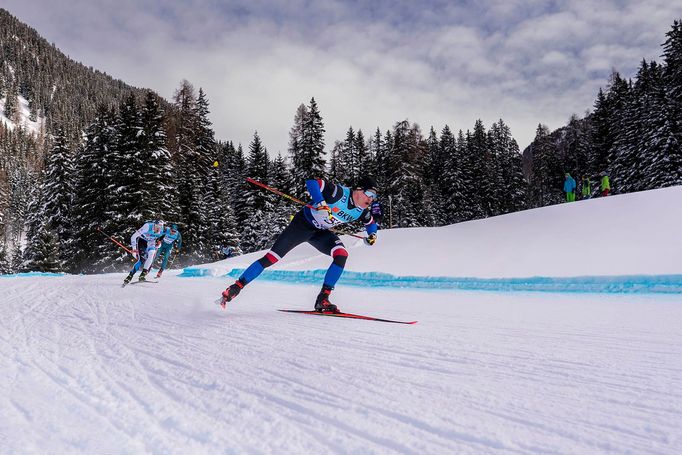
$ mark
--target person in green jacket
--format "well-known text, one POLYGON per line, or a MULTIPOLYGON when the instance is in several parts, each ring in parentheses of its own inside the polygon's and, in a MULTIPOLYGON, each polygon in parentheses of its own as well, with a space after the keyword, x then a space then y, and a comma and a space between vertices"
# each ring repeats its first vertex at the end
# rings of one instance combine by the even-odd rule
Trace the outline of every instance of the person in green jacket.
POLYGON ((600 186, 601 196, 608 196, 609 192, 610 192, 610 181, 608 176, 606 173, 602 173, 601 181, 600 186))
POLYGON ((591 186, 589 178, 588 178, 584 176, 583 177, 581 181, 581 191, 582 199, 589 199, 591 196, 591 186))

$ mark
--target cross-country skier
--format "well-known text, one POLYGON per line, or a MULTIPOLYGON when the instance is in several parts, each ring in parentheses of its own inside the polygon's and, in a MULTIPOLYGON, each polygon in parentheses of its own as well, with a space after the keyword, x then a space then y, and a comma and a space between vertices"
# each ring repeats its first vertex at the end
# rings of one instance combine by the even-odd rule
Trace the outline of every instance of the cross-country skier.
POLYGON ((139 277, 139 281, 145 281, 148 272, 154 260, 156 249, 156 243, 165 233, 163 221, 152 221, 146 223, 131 236, 131 244, 132 248, 135 253, 138 260, 124 280, 124 286, 130 282, 137 271, 142 267, 142 271, 139 277))
POLYGON ((164 235, 161 242, 161 245, 157 252, 157 260, 162 260, 161 265, 156 275, 156 278, 160 278, 167 265, 172 250, 174 249, 176 255, 178 254, 182 246, 182 237, 178 229, 176 224, 172 224, 170 227, 166 227, 164 235))
POLYGON ((279 236, 267 254, 250 265, 236 282, 223 291, 221 303, 223 307, 240 293, 243 287, 258 277, 265 268, 272 265, 282 258, 292 249, 303 242, 307 242, 324 254, 331 255, 333 261, 326 273, 322 288, 316 299, 314 307, 316 311, 339 313, 338 307, 329 301, 329 296, 342 273, 348 256, 348 252, 338 236, 328 229, 342 224, 359 220, 365 223, 368 236, 363 240, 371 247, 377 240, 377 227, 368 209, 377 196, 377 185, 374 179, 368 176, 362 178, 353 189, 323 180, 306 180, 306 187, 312 199, 311 203, 298 211, 290 223, 279 236))

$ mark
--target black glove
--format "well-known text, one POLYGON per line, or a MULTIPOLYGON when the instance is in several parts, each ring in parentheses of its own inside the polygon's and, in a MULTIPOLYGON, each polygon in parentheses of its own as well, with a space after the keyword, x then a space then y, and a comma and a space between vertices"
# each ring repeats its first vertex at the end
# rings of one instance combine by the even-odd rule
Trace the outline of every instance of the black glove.
POLYGON ((374 245, 377 239, 377 237, 376 233, 374 233, 369 235, 364 239, 364 241, 365 243, 370 246, 374 245))

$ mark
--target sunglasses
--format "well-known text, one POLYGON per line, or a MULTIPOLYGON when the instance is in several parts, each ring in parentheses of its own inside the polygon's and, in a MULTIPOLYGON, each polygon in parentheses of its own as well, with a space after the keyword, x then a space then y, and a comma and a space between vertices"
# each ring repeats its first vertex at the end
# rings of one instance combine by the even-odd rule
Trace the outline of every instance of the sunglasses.
POLYGON ((371 190, 365 190, 364 193, 367 197, 374 199, 377 199, 377 194, 375 191, 371 190))

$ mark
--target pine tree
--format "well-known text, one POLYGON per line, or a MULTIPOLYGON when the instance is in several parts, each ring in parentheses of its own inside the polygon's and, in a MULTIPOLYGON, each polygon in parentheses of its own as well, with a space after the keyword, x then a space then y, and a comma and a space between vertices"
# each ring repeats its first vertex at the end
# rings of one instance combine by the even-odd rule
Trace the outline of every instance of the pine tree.
POLYGON ((497 123, 492 126, 490 132, 491 140, 491 146, 494 150, 494 154, 496 158, 496 170, 499 174, 496 178, 499 186, 495 189, 499 203, 498 214, 503 213, 508 213, 524 209, 526 205, 526 199, 527 185, 523 175, 522 161, 517 142, 513 138, 510 129, 501 118, 497 123))
MULTIPOLYGON (((433 213, 435 225, 442 225, 446 216, 444 201, 444 197, 443 189, 440 184, 442 180, 443 168, 443 159, 444 153, 435 130, 432 126, 429 132, 429 136, 426 141, 427 147, 427 153, 424 160, 424 171, 423 180, 424 186, 435 202, 433 209, 433 213)), ((448 127, 447 132, 454 141, 454 136, 453 138, 448 127)))
POLYGON ((5 102, 3 115, 12 121, 16 123, 19 110, 18 90, 14 78, 5 90, 5 102))
POLYGON ((589 156, 587 175, 592 176, 596 176, 608 168, 609 164, 609 153, 615 139, 614 138, 613 126, 611 118, 611 109, 609 101, 600 87, 594 106, 594 111, 591 116, 590 129, 592 151, 589 156))
POLYGON ((332 149, 329 164, 329 170, 327 174, 329 180, 336 182, 342 182, 345 176, 343 160, 344 148, 344 143, 336 140, 332 149))
MULTIPOLYGON (((279 235, 289 223, 290 220, 300 208, 292 206, 290 202, 283 198, 273 195, 272 196, 266 194, 270 202, 269 207, 265 214, 262 225, 257 230, 257 235, 259 242, 255 245, 255 249, 262 249, 270 247, 279 235)), ((284 159, 279 153, 270 167, 270 185, 280 190, 287 187, 287 181, 291 178, 284 159)))
POLYGON ((341 179, 340 182, 344 182, 348 185, 352 185, 359 180, 359 159, 358 152, 356 148, 356 138, 355 133, 352 127, 349 127, 341 152, 341 164, 342 166, 340 172, 337 170, 341 179))
POLYGON ((110 180, 112 176, 113 161, 115 154, 115 124, 114 113, 101 105, 98 117, 86 130, 85 141, 81 151, 76 155, 75 164, 77 178, 76 183, 74 214, 75 242, 71 255, 73 272, 99 272, 110 266, 113 259, 121 256, 122 252, 117 246, 103 236, 97 229, 107 224, 108 218, 108 205, 115 202, 116 196, 111 190, 110 180))
POLYGON ((663 69, 655 62, 651 62, 647 72, 639 74, 636 82, 633 87, 633 98, 637 98, 640 109, 638 113, 641 132, 635 144, 639 152, 638 167, 638 181, 632 190, 644 190, 682 184, 682 151, 675 134, 675 120, 672 113, 670 100, 666 96, 666 90, 663 69))
POLYGON ((367 175, 373 175, 371 171, 371 157, 363 132, 359 129, 355 136, 355 140, 354 149, 356 150, 358 165, 358 173, 357 178, 367 175))
POLYGON ((151 91, 147 91, 141 113, 140 160, 147 164, 143 179, 146 187, 149 191, 149 199, 145 203, 142 210, 143 218, 147 220, 162 218, 171 221, 176 220, 180 217, 177 206, 178 194, 174 183, 175 176, 170 153, 166 145, 167 139, 164 127, 164 115, 157 95, 151 91))
POLYGON ((185 80, 175 95, 176 119, 176 127, 175 142, 177 146, 178 185, 180 216, 180 221, 179 225, 183 233, 183 249, 187 252, 186 261, 193 261, 200 260, 210 257, 210 246, 206 237, 208 227, 207 212, 205 193, 206 177, 209 170, 209 166, 206 158, 205 139, 198 139, 202 135, 200 115, 205 107, 199 107, 192 85, 185 80))
MULTIPOLYGON (((291 172, 292 176, 291 180, 294 182, 301 182, 310 177, 307 173, 306 164, 306 158, 304 155, 303 147, 306 123, 309 114, 306 106, 302 103, 297 109, 294 118, 294 123, 289 133, 289 139, 288 152, 292 163, 291 172)), ((293 195, 300 198, 304 196, 305 190, 298 185, 293 191, 293 195)))
POLYGON ((59 241, 58 235, 53 231, 43 227, 34 240, 33 250, 34 254, 32 260, 30 269, 34 271, 55 273, 62 271, 61 262, 59 258, 60 254, 59 241))
MULTIPOLYGON (((244 195, 245 201, 245 209, 248 214, 247 226, 250 228, 242 235, 242 244, 245 252, 250 252, 261 248, 262 242, 262 233, 267 220, 272 211, 272 203, 269 201, 268 196, 263 189, 254 185, 250 185, 244 195)), ((251 178, 266 185, 269 184, 269 162, 266 149, 262 144, 257 131, 249 147, 249 155, 247 161, 246 175, 251 178)))
POLYGON ((7 245, 3 241, 0 251, 0 275, 12 274, 10 259, 7 253, 7 245))
POLYGON ((24 255, 22 251, 19 243, 16 243, 12 251, 12 256, 10 262, 10 269, 13 274, 20 273, 24 270, 23 266, 24 262, 24 255))
MULTIPOLYGON (((73 228, 73 214, 72 210, 74 198, 74 168, 64 129, 59 128, 51 148, 46 158, 44 178, 42 192, 43 196, 43 204, 39 209, 43 219, 44 226, 57 237, 58 250, 63 253, 67 253, 74 235, 73 228)), ((63 256, 59 258, 59 269, 65 268, 68 258, 63 256)), ((43 239, 48 241, 47 237, 43 239)))
POLYGON ((541 207, 562 201, 559 186, 564 179, 557 180, 556 173, 556 153, 551 140, 547 126, 539 124, 537 128, 535 137, 530 147, 530 151, 532 155, 532 164, 530 174, 530 192, 529 196, 532 207, 541 207))
POLYGON ((670 129, 674 136, 673 140, 678 150, 682 149, 682 20, 675 20, 671 29, 666 35, 667 38, 663 45, 664 70, 665 88, 665 97, 667 100, 668 121, 670 122, 670 129))
POLYGON ((638 134, 639 126, 635 117, 631 113, 637 109, 632 99, 632 88, 630 83, 622 79, 618 73, 613 73, 612 82, 608 95, 609 103, 611 107, 611 122, 613 126, 614 141, 609 153, 609 173, 612 184, 612 193, 617 193, 628 187, 630 183, 635 181, 638 168, 637 161, 637 150, 630 145, 638 134))
MULTIPOLYGON (((303 182, 307 179, 314 178, 325 178, 324 139, 324 134, 325 130, 321 116, 314 98, 312 98, 305 114, 302 119, 302 128, 300 142, 297 146, 300 151, 297 156, 292 156, 293 167, 292 172, 295 181, 303 182)), ((295 187, 295 195, 298 197, 304 197, 304 189, 300 189, 303 185, 295 187)), ((290 142, 290 150, 294 147, 290 142)))
POLYGON ((492 162, 488 146, 487 135, 482 121, 479 119, 475 123, 473 132, 467 140, 467 145, 466 152, 467 158, 467 163, 470 167, 470 179, 467 185, 467 189, 469 193, 468 199, 472 201, 473 214, 475 219, 486 217, 492 215, 492 207, 491 207, 493 188, 493 183, 490 178, 490 166, 492 162))
MULTIPOLYGON (((140 112, 135 98, 132 94, 120 106, 114 125, 113 150, 107 154, 105 163, 107 170, 107 186, 104 196, 107 202, 104 213, 104 219, 100 227, 109 234, 127 241, 132 233, 148 220, 145 216, 149 211, 152 189, 147 186, 146 179, 151 163, 145 162, 140 139, 142 132, 140 112)), ((111 255, 106 258, 108 264, 104 271, 120 271, 130 267, 130 258, 125 250, 113 245, 111 250, 111 255)))

